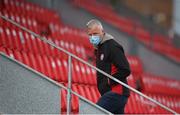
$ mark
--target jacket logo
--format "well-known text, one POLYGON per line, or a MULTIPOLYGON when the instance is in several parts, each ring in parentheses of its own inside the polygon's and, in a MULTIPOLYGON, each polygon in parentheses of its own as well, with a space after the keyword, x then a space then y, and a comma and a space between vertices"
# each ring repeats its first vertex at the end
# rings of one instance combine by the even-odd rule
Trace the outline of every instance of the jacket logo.
POLYGON ((104 54, 101 54, 100 56, 100 60, 103 60, 104 58, 104 54))

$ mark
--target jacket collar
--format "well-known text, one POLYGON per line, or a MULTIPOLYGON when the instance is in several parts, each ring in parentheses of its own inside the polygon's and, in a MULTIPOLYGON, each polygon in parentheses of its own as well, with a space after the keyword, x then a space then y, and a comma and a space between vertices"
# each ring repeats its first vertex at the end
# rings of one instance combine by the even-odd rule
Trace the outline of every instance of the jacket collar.
POLYGON ((115 38, 111 35, 107 33, 105 33, 100 43, 101 44, 102 44, 107 41, 110 40, 115 38))
POLYGON ((98 47, 99 46, 103 44, 103 43, 109 40, 113 39, 115 38, 111 35, 107 33, 104 33, 104 36, 103 36, 101 41, 99 45, 98 46, 94 46, 94 47, 97 51, 98 47))

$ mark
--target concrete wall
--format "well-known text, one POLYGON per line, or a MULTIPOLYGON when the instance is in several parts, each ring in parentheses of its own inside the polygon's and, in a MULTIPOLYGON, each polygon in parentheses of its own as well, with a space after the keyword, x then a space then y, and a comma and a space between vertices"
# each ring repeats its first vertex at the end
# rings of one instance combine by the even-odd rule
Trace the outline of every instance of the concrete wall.
POLYGON ((79 114, 111 114, 108 112, 106 112, 97 108, 94 108, 94 106, 88 103, 81 99, 80 98, 79 104, 80 102, 79 107, 80 105, 79 110, 79 114))
POLYGON ((56 85, 48 81, 41 76, 13 61, 0 54, 0 113, 9 114, 59 114, 60 112, 60 102, 61 104, 60 97, 60 88, 56 85))

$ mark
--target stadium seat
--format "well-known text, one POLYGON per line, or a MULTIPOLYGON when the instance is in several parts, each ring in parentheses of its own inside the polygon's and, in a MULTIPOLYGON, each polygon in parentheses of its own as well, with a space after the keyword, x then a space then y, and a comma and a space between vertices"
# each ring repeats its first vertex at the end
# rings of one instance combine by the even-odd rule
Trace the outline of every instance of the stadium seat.
POLYGON ((0 46, 5 46, 6 42, 5 32, 4 31, 3 27, 0 27, 0 46))
POLYGON ((99 101, 100 95, 98 91, 97 92, 97 87, 95 86, 89 86, 89 89, 92 96, 92 102, 97 103, 98 99, 99 101))
MULTIPOLYGON (((22 43, 19 36, 16 34, 18 34, 14 28, 12 31, 11 29, 12 33, 12 38, 13 46, 12 44, 13 49, 16 49, 20 51, 21 49, 22 51, 22 43)), ((22 37, 22 36, 21 35, 21 37, 22 37)))
POLYGON ((36 60, 37 58, 38 71, 44 74, 45 74, 46 69, 44 68, 44 64, 42 58, 42 56, 37 54, 38 55, 35 55, 36 60))
POLYGON ((59 66, 57 66, 53 57, 49 57, 50 63, 50 64, 52 71, 51 77, 52 79, 57 81, 58 79, 57 80, 58 75, 57 68, 59 66))
POLYGON ((11 31, 9 28, 5 28, 5 33, 6 39, 5 46, 11 48, 12 49, 13 44, 12 40, 12 36, 11 31))
POLYGON ((68 80, 68 65, 67 60, 62 60, 62 68, 64 72, 63 78, 62 76, 63 81, 67 82, 68 80))
POLYGON ((23 62, 25 64, 29 66, 30 66, 30 62, 27 54, 28 53, 22 52, 23 62))
POLYGON ((23 62, 23 58, 21 52, 20 52, 16 50, 12 51, 14 52, 15 59, 21 62, 23 62))
POLYGON ((30 67, 31 67, 36 70, 38 70, 38 67, 37 62, 35 58, 35 55, 34 54, 29 52, 27 55, 28 55, 28 58, 30 63, 30 67))
POLYGON ((56 80, 59 82, 67 82, 67 71, 64 71, 63 62, 63 61, 56 57, 55 59, 54 59, 57 66, 57 76, 56 80))
POLYGON ((80 67, 77 61, 75 60, 73 60, 73 64, 72 68, 73 66, 72 71, 72 81, 75 83, 84 83, 82 82, 81 81, 82 75, 80 71, 80 67))
POLYGON ((67 93, 66 90, 61 90, 61 110, 62 112, 66 112, 67 110, 67 102, 66 97, 67 93))
POLYGON ((6 49, 6 54, 12 58, 14 58, 14 55, 12 50, 10 49, 6 49))
POLYGON ((50 61, 48 57, 47 56, 43 56, 42 58, 44 65, 44 67, 46 71, 45 70, 45 75, 48 76, 48 77, 54 79, 52 78, 53 74, 52 76, 52 70, 50 61))
POLYGON ((0 47, 0 52, 5 53, 6 53, 6 49, 4 47, 0 47))
POLYGON ((86 98, 91 101, 94 102, 94 100, 92 96, 91 89, 90 91, 90 86, 86 85, 88 86, 84 86, 84 90, 86 95, 86 98))

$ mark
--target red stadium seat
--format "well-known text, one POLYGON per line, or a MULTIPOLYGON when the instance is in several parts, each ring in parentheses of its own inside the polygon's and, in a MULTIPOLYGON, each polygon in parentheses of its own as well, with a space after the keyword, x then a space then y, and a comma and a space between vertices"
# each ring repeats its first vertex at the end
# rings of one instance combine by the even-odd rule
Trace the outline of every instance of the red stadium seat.
POLYGON ((68 65, 67 60, 62 60, 62 66, 63 64, 62 68, 64 72, 63 81, 66 81, 67 83, 68 79, 68 65))
POLYGON ((23 62, 25 64, 29 66, 30 66, 30 61, 27 54, 28 53, 22 52, 23 62))
POLYGON ((75 83, 82 83, 81 80, 82 75, 80 71, 80 67, 76 60, 73 60, 73 64, 72 73, 72 81, 75 83))
POLYGON ((71 106, 72 112, 73 114, 77 114, 79 111, 79 100, 77 96, 73 94, 72 93, 71 106))
MULTIPOLYGON (((28 48, 31 48, 29 50, 34 53, 38 54, 39 50, 38 49, 37 39, 32 35, 30 35, 26 34, 27 38, 26 37, 27 43, 29 45, 24 44, 24 46, 23 50, 25 50, 26 47, 29 46, 28 48)), ((24 39, 21 39, 21 44, 22 42, 22 40, 24 39)), ((25 37, 21 37, 23 38, 25 37)))
POLYGON ((6 53, 6 49, 4 47, 0 47, 0 52, 4 53, 5 55, 6 53))
POLYGON ((44 65, 44 67, 46 71, 45 70, 45 75, 51 78, 52 76, 52 70, 49 59, 47 56, 43 56, 42 58, 44 65))
POLYGON ((38 50, 38 53, 43 54, 44 54, 44 50, 43 41, 42 41, 39 39, 36 40, 36 41, 38 48, 39 52, 38 50))
POLYGON ((62 81, 67 82, 67 73, 65 70, 64 72, 63 61, 58 58, 55 58, 55 62, 57 66, 57 75, 56 80, 59 82, 64 82, 62 81))
POLYGON ((78 93, 82 96, 86 98, 87 98, 86 95, 84 88, 85 87, 83 87, 79 85, 77 85, 78 93))
MULTIPOLYGON (((13 29, 12 31, 12 40, 14 44, 12 45, 14 49, 15 48, 15 49, 19 50, 19 51, 22 50, 22 45, 23 45, 23 43, 21 43, 21 39, 23 39, 23 38, 21 38, 21 37, 24 37, 22 36, 22 32, 20 37, 17 35, 18 34, 17 31, 13 29), (21 39, 20 38, 21 38, 21 39)), ((23 42, 26 42, 24 40, 22 40, 23 42)))
POLYGON ((91 101, 94 102, 94 100, 92 96, 91 89, 90 91, 90 86, 87 85, 82 87, 84 87, 85 95, 86 93, 86 98, 91 101))
POLYGON ((21 62, 23 62, 23 58, 21 52, 20 52, 16 50, 12 51, 14 52, 15 59, 16 59, 21 62))
POLYGON ((14 55, 12 50, 10 49, 6 49, 6 54, 12 58, 14 58, 14 55))
POLYGON ((51 77, 52 79, 57 81, 58 79, 57 80, 58 74, 57 70, 58 72, 57 67, 58 67, 55 62, 55 60, 51 57, 48 59, 50 60, 50 64, 52 71, 51 77))
POLYGON ((67 110, 67 99, 66 101, 67 98, 66 97, 67 93, 65 89, 64 91, 62 88, 61 93, 61 110, 62 112, 66 112, 67 110))
POLYGON ((30 67, 31 67, 36 70, 38 70, 38 66, 35 58, 35 55, 29 52, 27 55, 28 55, 28 58, 30 63, 30 67))
POLYGON ((5 32, 3 28, 1 26, 0 29, 0 46, 5 46, 6 41, 5 32))
POLYGON ((96 88, 98 87, 96 86, 89 86, 90 92, 92 96, 92 102, 97 103, 98 99, 99 101, 100 96, 99 92, 97 92, 96 88))
POLYGON ((95 78, 94 77, 96 76, 93 76, 91 69, 89 66, 85 65, 86 77, 86 82, 87 80, 88 84, 95 85, 96 84, 94 80, 95 78))
POLYGON ((13 36, 12 38, 11 30, 9 28, 5 28, 5 32, 6 38, 5 46, 11 48, 12 50, 13 42, 12 40, 13 36))
MULTIPOLYGON (((72 104, 71 109, 72 107, 72 111, 77 112, 79 111, 79 100, 77 96, 73 94, 72 97, 72 101, 71 99, 72 104)), ((77 86, 76 85, 72 85, 72 90, 77 93, 77 86)))
POLYGON ((45 66, 43 62, 42 57, 41 55, 35 55, 36 61, 37 59, 38 71, 40 72, 44 74, 45 74, 45 71, 48 71, 43 67, 45 66))

